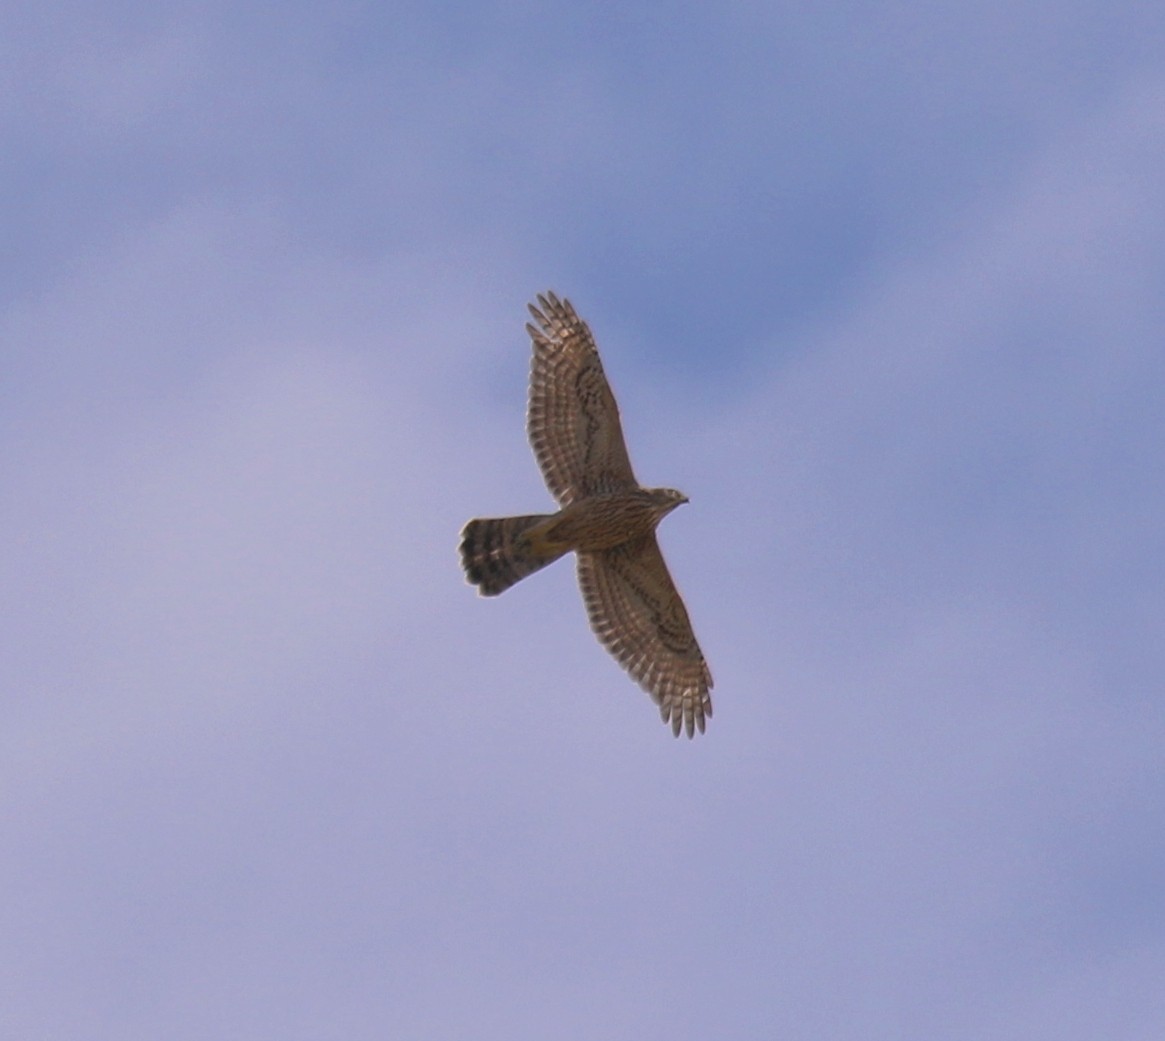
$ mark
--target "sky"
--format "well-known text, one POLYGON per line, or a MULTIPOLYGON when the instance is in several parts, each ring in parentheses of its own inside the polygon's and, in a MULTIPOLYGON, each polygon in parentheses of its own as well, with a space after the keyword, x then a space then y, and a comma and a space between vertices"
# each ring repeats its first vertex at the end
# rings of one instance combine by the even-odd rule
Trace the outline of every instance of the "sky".
POLYGON ((24 1040, 726 1039, 1157 1041, 1165 1027, 1165 481, 1165 7, 1136 0, 862 4, 328 3, 89 4, 0 4, 0 1035, 24 1040), (526 303, 549 288, 570 298, 596 333, 640 480, 682 489, 692 501, 664 521, 659 537, 716 680, 708 733, 680 741, 590 634, 569 559, 488 600, 463 581, 456 546, 465 519, 552 508, 525 438, 526 303))

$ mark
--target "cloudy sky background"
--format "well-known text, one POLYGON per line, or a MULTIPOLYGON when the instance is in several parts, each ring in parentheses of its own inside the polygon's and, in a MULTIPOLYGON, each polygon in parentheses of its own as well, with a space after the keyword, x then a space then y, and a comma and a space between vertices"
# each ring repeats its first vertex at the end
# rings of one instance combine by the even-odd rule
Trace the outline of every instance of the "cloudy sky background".
POLYGON ((24 1039, 863 1039, 1158 1039, 1165 1024, 1165 480, 1165 9, 1153 2, 654 5, 625 10, 567 4, 2 5, 0 83, 0 1035, 24 1039), (550 506, 524 437, 527 299, 548 287, 570 296, 599 337, 640 478, 682 488, 693 501, 666 521, 661 539, 718 682, 708 734, 678 742, 590 635, 568 562, 491 602, 475 597, 456 565, 457 532, 466 518, 550 506))

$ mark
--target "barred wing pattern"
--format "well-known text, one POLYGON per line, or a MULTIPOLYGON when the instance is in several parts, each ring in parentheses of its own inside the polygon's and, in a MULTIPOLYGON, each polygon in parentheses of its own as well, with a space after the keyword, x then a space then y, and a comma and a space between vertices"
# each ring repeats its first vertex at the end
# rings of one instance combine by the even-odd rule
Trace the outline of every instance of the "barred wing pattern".
POLYGON ((578 578, 593 631, 604 645, 658 705, 663 719, 678 737, 682 726, 690 738, 696 729, 703 733, 706 719, 713 714, 709 691, 714 682, 693 632, 684 604, 671 578, 654 534, 599 553, 578 552, 578 578))
POLYGON ((605 376, 591 331, 568 302, 549 292, 538 296, 538 306, 530 305, 529 310, 535 322, 526 326, 534 346, 527 422, 529 439, 547 484, 555 499, 563 506, 597 494, 634 490, 638 486, 630 463, 620 423, 618 407, 605 376))

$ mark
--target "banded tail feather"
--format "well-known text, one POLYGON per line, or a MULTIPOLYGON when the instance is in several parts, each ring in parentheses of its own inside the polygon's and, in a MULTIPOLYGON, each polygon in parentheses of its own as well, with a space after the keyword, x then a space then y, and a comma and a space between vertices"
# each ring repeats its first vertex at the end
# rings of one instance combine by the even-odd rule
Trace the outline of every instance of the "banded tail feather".
POLYGON ((463 529, 460 548, 462 563, 469 581, 478 587, 482 595, 491 596, 498 595, 520 580, 558 559, 566 550, 548 555, 536 552, 524 535, 530 529, 541 522, 549 519, 549 515, 529 515, 519 517, 475 519, 468 522, 463 529))

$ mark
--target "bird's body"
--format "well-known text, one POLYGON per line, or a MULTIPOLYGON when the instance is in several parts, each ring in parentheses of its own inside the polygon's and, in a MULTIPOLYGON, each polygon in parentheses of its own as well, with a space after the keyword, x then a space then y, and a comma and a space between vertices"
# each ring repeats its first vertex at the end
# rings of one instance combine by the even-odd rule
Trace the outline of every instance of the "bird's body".
POLYGON ((690 738, 711 714, 711 675, 691 629, 687 613, 665 565, 653 531, 663 517, 688 499, 676 490, 641 488, 635 479, 623 439, 617 406, 606 380, 591 333, 568 302, 548 293, 529 308, 537 324, 527 326, 534 346, 528 425, 530 440, 547 483, 562 508, 554 514, 471 520, 462 531, 461 556, 468 577, 484 595, 496 595, 572 550, 577 554, 579 580, 592 626, 599 639, 659 704, 661 713, 677 735, 683 727, 690 738))

